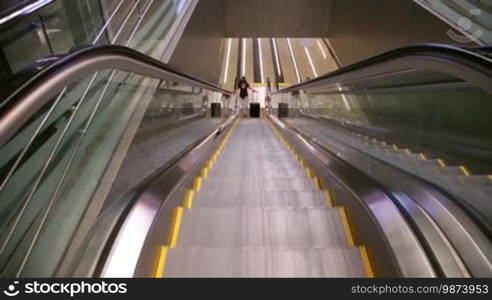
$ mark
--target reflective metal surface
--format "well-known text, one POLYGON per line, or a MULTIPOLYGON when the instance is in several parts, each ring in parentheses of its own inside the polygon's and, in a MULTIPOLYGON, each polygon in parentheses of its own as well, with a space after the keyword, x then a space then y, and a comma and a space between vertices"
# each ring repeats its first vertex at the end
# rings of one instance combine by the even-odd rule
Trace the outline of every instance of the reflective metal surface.
POLYGON ((343 68, 311 80, 301 84, 295 85, 277 92, 284 93, 303 90, 315 90, 320 88, 325 89, 327 86, 342 83, 346 85, 360 81, 369 79, 383 75, 387 76, 405 70, 414 69, 447 74, 460 79, 470 82, 486 91, 490 94, 492 93, 491 83, 492 61, 491 59, 471 51, 446 45, 420 45, 397 49, 377 56, 372 58, 343 68))
POLYGON ((360 150, 334 138, 328 138, 330 132, 325 126, 318 127, 321 131, 315 130, 316 126, 314 121, 305 126, 294 119, 288 122, 303 132, 334 153, 340 158, 367 174, 394 191, 400 191, 409 196, 397 199, 401 202, 410 200, 414 203, 404 203, 400 205, 413 222, 420 223, 419 230, 426 231, 427 240, 436 252, 435 256, 447 256, 440 261, 447 265, 441 267, 443 271, 448 270, 450 275, 461 273, 465 276, 470 272, 472 276, 483 277, 490 276, 492 271, 490 261, 492 250, 490 241, 473 220, 451 199, 433 186, 417 178, 369 156, 360 150), (423 224, 419 221, 430 218, 423 224), (441 246, 448 249, 442 251, 441 246), (328 135, 326 136, 317 133, 323 133, 328 135), (435 236, 429 239, 430 235, 435 236))
POLYGON ((328 169, 336 178, 342 182, 345 187, 357 195, 357 197, 375 220, 379 227, 381 233, 385 238, 391 248, 398 266, 403 277, 435 277, 436 274, 429 259, 416 235, 408 224, 398 208, 390 197, 383 188, 369 177, 363 176, 359 172, 342 161, 340 156, 327 151, 312 141, 308 139, 299 133, 292 130, 279 120, 272 116, 272 118, 279 127, 291 132, 294 138, 299 140, 300 143, 305 145, 328 169))
POLYGON ((40 73, 20 90, 6 100, 15 103, 2 113, 0 121, 0 145, 4 144, 22 125, 33 114, 67 85, 94 72, 107 69, 115 69, 135 73, 143 76, 181 82, 230 95, 230 92, 223 90, 212 85, 174 70, 162 63, 128 48, 116 46, 104 46, 82 50, 69 56, 54 64, 40 73))
POLYGON ((360 251, 348 239, 342 215, 338 207, 329 207, 325 198, 324 206, 306 206, 309 202, 301 202, 293 206, 291 201, 272 202, 275 197, 268 196, 283 193, 300 194, 298 199, 306 198, 307 195, 315 195, 319 188, 296 159, 275 135, 264 119, 245 119, 240 122, 196 194, 193 206, 184 212, 176 245, 170 249, 165 273, 167 277, 362 277, 367 275, 360 251), (258 207, 258 195, 264 195, 264 202, 258 207), (282 172, 287 169, 288 175, 282 172))
MULTIPOLYGON (((187 155, 171 168, 150 183, 134 201, 130 211, 125 215, 123 225, 117 229, 116 238, 114 241, 108 241, 112 247, 107 258, 102 257, 99 262, 103 264, 101 271, 97 276, 104 277, 132 277, 135 273, 138 261, 142 253, 142 250, 158 214, 167 201, 169 196, 183 179, 186 173, 190 171, 194 164, 200 157, 202 153, 207 151, 223 137, 219 136, 232 122, 235 117, 231 117, 191 151, 187 155)), ((92 269, 93 273, 97 269, 92 269)))

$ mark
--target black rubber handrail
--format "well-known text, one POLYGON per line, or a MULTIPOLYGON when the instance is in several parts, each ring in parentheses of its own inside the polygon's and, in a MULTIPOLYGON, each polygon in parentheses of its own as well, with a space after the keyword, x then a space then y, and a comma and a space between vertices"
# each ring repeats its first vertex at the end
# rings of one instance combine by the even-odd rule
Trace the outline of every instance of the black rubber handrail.
MULTIPOLYGON (((372 68, 377 69, 381 64, 400 60, 404 58, 425 59, 436 59, 447 62, 451 65, 457 64, 463 66, 463 68, 471 69, 477 72, 482 77, 482 81, 487 82, 480 87, 490 91, 492 86, 492 59, 484 56, 470 49, 462 48, 441 44, 421 44, 395 49, 373 57, 350 65, 307 81, 280 90, 275 93, 284 93, 310 89, 314 85, 320 84, 324 81, 335 81, 340 77, 364 69, 372 68)), ((406 65, 402 64, 399 68, 412 68, 412 65, 406 65)), ((343 84, 343 79, 339 81, 343 84)))
POLYGON ((116 70, 135 73, 143 76, 185 83, 195 87, 218 92, 230 97, 234 93, 221 88, 213 84, 182 72, 160 61, 129 48, 120 46, 95 46, 81 49, 67 55, 39 72, 20 87, 5 100, 0 108, 0 147, 8 141, 36 112, 50 102, 54 101, 53 97, 65 87, 98 71, 107 70, 116 70))
POLYGON ((41 9, 59 0, 25 0, 21 2, 13 5, 11 7, 0 12, 0 29, 8 28, 10 26, 17 23, 25 17, 31 15, 35 13, 41 9))

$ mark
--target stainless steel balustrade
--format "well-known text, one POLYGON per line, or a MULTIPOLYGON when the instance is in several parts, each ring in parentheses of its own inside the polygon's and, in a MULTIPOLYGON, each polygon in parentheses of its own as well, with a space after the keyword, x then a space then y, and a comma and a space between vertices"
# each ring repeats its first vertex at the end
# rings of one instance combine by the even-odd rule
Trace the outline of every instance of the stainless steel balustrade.
MULTIPOLYGON (((230 93, 200 81, 196 81, 192 78, 183 74, 175 73, 170 69, 157 67, 159 63, 148 58, 151 63, 147 64, 137 59, 131 59, 131 54, 137 53, 121 47, 112 47, 113 54, 107 56, 109 61, 107 64, 101 64, 101 55, 92 56, 93 61, 92 65, 86 62, 86 66, 91 66, 82 73, 87 74, 92 73, 92 68, 113 67, 121 65, 124 70, 147 74, 155 78, 163 79, 175 82, 180 82, 208 90, 213 90, 223 93, 230 93), (126 52, 126 56, 119 53, 120 57, 116 59, 115 49, 126 52)), ((56 187, 40 216, 39 222, 30 242, 28 249, 20 267, 17 271, 16 276, 20 276, 33 248, 36 243, 45 223, 60 195, 60 190, 66 179, 68 173, 87 133, 90 129, 98 110, 105 98, 116 71, 112 71, 108 81, 104 86, 101 93, 97 97, 84 126, 81 128, 80 135, 71 143, 73 148, 66 164, 57 182, 56 187)), ((85 103, 83 100, 88 99, 89 89, 86 89, 74 108, 73 112, 58 137, 56 142, 36 179, 15 218, 8 229, 7 235, 2 242, 3 253, 12 238, 32 201, 35 194, 44 180, 53 161, 58 154, 62 145, 66 143, 65 139, 74 120, 85 103)), ((56 95, 55 90, 50 88, 48 94, 39 93, 31 100, 39 103, 51 99, 51 95, 56 95)), ((14 173, 15 169, 11 169, 3 182, 3 188, 7 186, 14 173)), ((48 114, 49 115, 60 102, 62 97, 58 96, 49 109, 48 114)), ((23 99, 17 99, 18 106, 23 107, 22 103, 34 94, 29 94, 23 99)), ((64 86, 70 81, 71 77, 63 76, 64 83, 59 83, 59 87, 64 86)), ((41 130, 49 116, 45 116, 42 124, 36 130, 37 135, 41 130)), ((17 119, 19 127, 30 117, 17 119)), ((18 167, 23 158, 18 156, 14 167, 18 167)), ((9 135, 17 129, 1 130, 9 135)), ((4 124, 9 118, 4 116, 0 122, 4 124)), ((101 52, 104 48, 85 51, 101 52)), ((31 106, 30 114, 36 113, 36 109, 31 106)), ((21 155, 25 155, 28 151, 25 147, 21 155)), ((89 84, 93 83, 96 79, 91 77, 89 84)), ((29 147, 36 138, 31 137, 29 147)), ((76 67, 75 73, 84 70, 76 67)), ((45 82, 51 80, 44 76, 45 82)), ((5 142, 10 140, 5 136, 5 142)), ((61 78, 55 75, 53 76, 59 79, 61 78)), ((15 108, 9 112, 15 112, 15 108)), ((41 82, 40 87, 45 85, 41 82)), ((74 76, 79 78, 80 74, 74 76)), ((15 114, 20 117, 19 113, 15 114)))
MULTIPOLYGON (((96 79, 99 73, 97 71, 91 79, 89 84, 74 110, 71 116, 50 155, 24 203, 21 208, 0 247, 0 254, 4 252, 5 247, 10 240, 20 221, 20 220, 24 215, 26 209, 45 174, 60 146, 68 130, 80 108, 84 103, 88 93, 96 79)), ((67 165, 63 175, 57 185, 56 191, 49 203, 48 208, 43 216, 41 224, 38 228, 20 268, 17 274, 18 277, 23 270, 25 263, 28 259, 33 246, 36 241, 40 231, 43 226, 47 216, 50 211, 54 201, 58 195, 58 191, 65 179, 66 173, 70 167, 74 157, 77 152, 84 137, 82 134, 81 139, 73 153, 70 160, 67 165)), ((114 75, 114 70, 109 77, 108 82, 95 107, 90 116, 86 126, 82 132, 86 132, 91 123, 94 116, 109 86, 109 83, 114 75)), ((140 3, 141 0, 137 0, 132 8, 132 9, 123 22, 119 30, 113 38, 112 43, 116 42, 119 38, 125 26, 133 13, 140 3)), ((2 184, 2 188, 7 184, 13 171, 13 168, 9 176, 7 176, 2 184)), ((124 2, 123 0, 118 6, 110 19, 112 19, 124 2)), ((21 154, 16 162, 15 167, 24 158, 21 154)), ((65 88, 58 97, 59 100, 62 97, 66 90, 65 88)), ((36 129, 36 133, 40 131, 44 122, 36 129)), ((138 28, 139 22, 133 30, 133 34, 138 28)), ((96 43, 100 36, 99 34, 93 43, 94 45, 96 43)), ((30 145, 30 144, 22 151, 25 153, 30 145)), ((35 139, 37 136, 32 136, 31 141, 35 139)), ((44 120, 50 117, 49 113, 44 120)), ((107 25, 104 26, 104 31, 107 25)))
MULTIPOLYGON (((34 133, 17 160, 9 173, 3 181, 0 187, 0 192, 4 188, 13 172, 17 167, 19 163, 23 158, 26 153, 27 149, 31 146, 33 142, 50 117, 54 109, 65 94, 67 90, 65 87, 60 93, 51 108, 46 115, 34 133)), ((102 35, 106 30, 125 2, 126 1, 122 0, 117 6, 107 20, 101 29, 92 42, 92 46, 98 43, 102 35)), ((137 24, 134 29, 135 33, 140 24, 137 24)), ((153 1, 152 0, 145 11, 145 14, 150 6, 153 1)), ((92 80, 87 89, 88 90, 92 85, 93 81, 92 80)), ((113 42, 117 40, 117 36, 113 41, 113 42)), ((0 249, 4 249, 1 246, 0 249)), ((128 19, 129 14, 126 18, 128 19)))
POLYGON ((492 226, 492 207, 489 200, 492 183, 491 171, 492 143, 489 132, 482 129, 491 127, 489 115, 492 107, 492 60, 475 49, 463 49, 441 45, 418 45, 392 51, 321 76, 310 81, 281 90, 275 94, 272 102, 276 111, 280 102, 289 103, 289 118, 282 119, 289 125, 347 161, 351 165, 388 187, 396 197, 395 201, 417 232, 422 231, 423 242, 445 275, 487 277, 492 273, 492 244, 490 238, 492 226))
MULTIPOLYGON (((66 86, 94 73, 85 88, 77 87, 82 93, 78 100, 73 100, 70 115, 61 128, 57 129, 56 143, 53 139, 51 151, 44 162, 31 185, 30 192, 23 196, 24 200, 7 227, 3 223, 4 233, 0 250, 0 257, 6 255, 7 245, 11 254, 12 249, 9 245, 21 222, 26 215, 35 195, 44 183, 54 164, 67 142, 68 138, 72 139, 70 152, 65 154, 67 161, 56 182, 51 183, 55 189, 38 214, 29 244, 24 246, 24 254, 13 275, 21 276, 41 233, 61 194, 61 190, 67 180, 67 176, 79 153, 99 111, 107 106, 107 99, 125 83, 133 82, 138 85, 144 83, 156 88, 158 81, 168 80, 226 94, 229 92, 171 69, 157 61, 124 47, 103 47, 83 50, 70 55, 40 73, 6 100, 7 105, 3 106, 2 117, 0 121, 2 129, 2 138, 1 147, 12 149, 14 135, 24 126, 32 127, 28 121, 39 109, 48 105, 40 120, 34 120, 31 136, 22 137, 19 141, 24 140, 24 145, 13 159, 12 164, 4 165, 10 168, 4 174, 0 188, 0 196, 12 182, 13 175, 30 157, 34 145, 43 133, 57 117, 53 114, 60 115, 59 106, 74 89, 66 86), (79 135, 75 137, 72 127, 81 125, 80 118, 85 124, 80 128, 79 135), (122 79, 116 78, 117 70, 130 72, 122 79), (140 75, 157 80, 146 82, 140 75), (89 104, 89 96, 91 109, 81 109, 89 104), (106 75, 99 70, 112 70, 106 75), (98 79, 99 74, 106 76, 98 79), (113 82, 120 82, 116 87, 113 82), (85 114, 81 119, 80 113, 85 114)), ((137 12, 142 0, 137 0, 132 6, 111 42, 116 43, 122 36, 124 31, 129 33, 124 46, 135 44, 137 38, 145 38, 146 34, 139 34, 155 0, 147 2, 134 26, 129 29, 124 28, 137 12)), ((123 4, 122 0, 94 40, 93 44, 97 43, 123 4)), ((159 28, 159 26, 146 26, 146 30, 159 28)), ((152 22, 156 22, 160 19, 152 16, 152 22)), ((163 13, 173 14, 172 10, 163 13)), ((11 269, 5 272, 13 274, 11 269)))

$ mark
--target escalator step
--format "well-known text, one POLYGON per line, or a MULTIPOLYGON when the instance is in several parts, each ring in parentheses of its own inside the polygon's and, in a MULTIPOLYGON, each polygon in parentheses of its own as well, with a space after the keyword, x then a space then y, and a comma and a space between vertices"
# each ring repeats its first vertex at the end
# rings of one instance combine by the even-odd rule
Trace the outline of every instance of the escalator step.
POLYGON ((236 177, 252 177, 275 178, 281 179, 285 178, 298 177, 302 177, 306 176, 306 170, 300 167, 292 168, 283 167, 275 166, 269 167, 247 166, 247 165, 234 168, 233 167, 220 169, 216 164, 210 171, 209 174, 209 178, 236 177))
POLYGON ((286 249, 258 248, 233 249, 227 248, 184 248, 170 249, 165 272, 165 277, 298 277, 365 277, 366 275, 358 248, 346 248, 330 247, 328 248, 290 248, 286 249))
POLYGON ((291 169, 297 169, 301 168, 297 160, 285 149, 274 150, 278 153, 276 156, 270 155, 249 155, 245 154, 229 155, 225 149, 220 158, 215 165, 217 172, 228 171, 247 168, 256 169, 280 168, 291 169))
POLYGON ((479 188, 479 189, 488 187, 492 187, 492 181, 485 176, 476 175, 472 176, 454 175, 427 175, 426 179, 439 183, 443 183, 450 186, 459 186, 457 187, 463 186, 479 188))
POLYGON ((178 247, 187 246, 216 247, 256 247, 260 246, 279 247, 294 247, 301 246, 305 247, 316 246, 338 246, 345 247, 349 246, 339 209, 333 208, 320 209, 310 208, 264 208, 194 208, 185 212, 179 238, 178 247))
POLYGON ((427 175, 425 174, 432 175, 463 175, 463 171, 458 167, 430 167, 426 166, 424 167, 420 167, 416 168, 416 173, 422 175, 427 175))
MULTIPOLYGON (((279 178, 257 177, 207 178, 203 185, 201 192, 210 193, 215 192, 219 195, 223 193, 229 194, 231 196, 240 194, 244 191, 317 191, 318 189, 315 184, 315 182, 306 175, 302 177, 277 179, 279 178)), ((209 194, 214 198, 214 194, 209 194)))
POLYGON ((242 207, 314 207, 325 208, 328 206, 326 197, 324 191, 298 192, 261 192, 243 191, 236 197, 231 197, 229 193, 207 193, 201 192, 196 195, 194 203, 195 203, 194 207, 215 207, 219 208, 242 207))

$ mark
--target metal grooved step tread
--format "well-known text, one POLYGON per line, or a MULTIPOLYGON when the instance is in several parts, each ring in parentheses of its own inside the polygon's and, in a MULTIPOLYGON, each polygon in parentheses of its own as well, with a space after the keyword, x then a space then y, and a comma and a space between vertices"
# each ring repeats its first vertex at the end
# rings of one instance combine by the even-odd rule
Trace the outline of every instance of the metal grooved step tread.
MULTIPOLYGON (((488 187, 492 186, 492 181, 486 176, 466 176, 460 166, 442 166, 438 159, 415 159, 415 154, 405 154, 407 155, 387 152, 388 146, 380 145, 376 145, 368 146, 368 142, 363 136, 358 136, 352 132, 312 120, 306 119, 289 119, 288 123, 320 141, 328 141, 333 139, 359 149, 369 155, 387 162, 396 167, 436 184, 473 208, 476 213, 484 220, 490 220, 492 217, 492 209, 490 205, 490 191, 488 187)), ((366 165, 358 164, 359 169, 366 169, 366 165)))
POLYGON ((348 246, 347 240, 339 210, 334 208, 320 209, 285 208, 194 208, 185 212, 182 223, 178 246, 236 247, 251 246, 297 247, 302 246, 348 246))
POLYGON ((257 168, 245 166, 245 167, 236 169, 232 168, 226 171, 220 172, 216 168, 216 166, 210 170, 209 176, 211 179, 218 178, 244 177, 259 178, 286 179, 293 178, 293 177, 302 178, 306 176, 306 169, 299 169, 283 167, 257 168))
POLYGON ((307 177, 307 174, 305 178, 285 178, 281 179, 271 178, 264 178, 264 180, 260 180, 260 178, 251 177, 239 178, 208 178, 203 185, 203 191, 208 191, 213 190, 219 193, 226 187, 231 196, 238 193, 242 190, 249 191, 318 191, 314 181, 307 177))
POLYGON ((170 249, 166 269, 166 277, 366 277, 365 272, 358 248, 329 248, 307 249, 287 249, 253 248, 232 249, 224 248, 181 248, 179 249, 170 249))
POLYGON ((247 177, 277 178, 278 179, 296 177, 301 177, 306 175, 306 170, 301 168, 291 168, 274 166, 268 167, 258 168, 254 166, 249 166, 245 164, 243 166, 235 168, 233 167, 228 168, 226 167, 219 169, 216 164, 209 174, 209 178, 214 178, 247 177))
POLYGON ((350 246, 347 237, 346 226, 340 209, 329 207, 325 191, 321 191, 309 176, 306 170, 275 134, 264 119, 241 120, 202 183, 200 189, 194 193, 191 209, 186 209, 180 218, 176 248, 169 249, 164 275, 168 277, 365 277, 366 273, 359 248, 350 246))
POLYGON ((316 207, 325 208, 327 205, 327 199, 324 192, 320 191, 298 192, 268 192, 248 191, 242 190, 236 194, 235 192, 236 197, 231 197, 230 193, 217 193, 214 191, 207 192, 201 191, 196 194, 194 206, 197 207, 276 207, 316 207))

